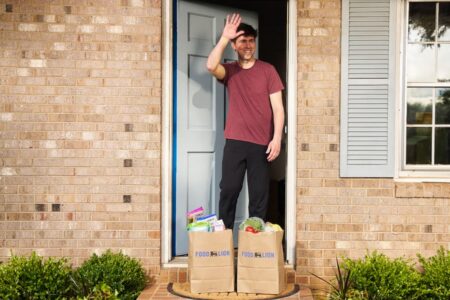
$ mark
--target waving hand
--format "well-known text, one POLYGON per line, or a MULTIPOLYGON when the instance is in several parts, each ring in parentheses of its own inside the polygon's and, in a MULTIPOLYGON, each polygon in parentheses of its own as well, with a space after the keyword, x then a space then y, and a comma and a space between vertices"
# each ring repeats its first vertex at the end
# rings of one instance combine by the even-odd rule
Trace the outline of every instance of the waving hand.
POLYGON ((235 13, 231 15, 227 15, 226 21, 221 38, 219 40, 216 45, 211 52, 208 57, 207 64, 206 66, 209 72, 218 79, 220 80, 224 78, 226 74, 226 70, 220 63, 225 49, 230 41, 234 39, 240 35, 244 33, 244 31, 237 32, 237 28, 241 22, 241 18, 239 14, 235 13))
POLYGON ((234 13, 230 16, 231 15, 227 15, 226 22, 225 26, 223 30, 222 36, 228 39, 229 40, 231 40, 235 38, 244 33, 244 31, 241 31, 237 32, 238 27, 241 22, 241 18, 239 14, 234 13))

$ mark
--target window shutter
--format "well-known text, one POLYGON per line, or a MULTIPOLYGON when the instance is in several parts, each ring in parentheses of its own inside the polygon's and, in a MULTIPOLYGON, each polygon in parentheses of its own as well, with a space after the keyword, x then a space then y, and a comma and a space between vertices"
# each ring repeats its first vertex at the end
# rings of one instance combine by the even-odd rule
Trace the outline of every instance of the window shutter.
POLYGON ((396 5, 396 0, 343 0, 342 15, 342 47, 341 90, 341 118, 340 171, 341 177, 394 177, 394 128, 396 67, 395 63, 396 5))

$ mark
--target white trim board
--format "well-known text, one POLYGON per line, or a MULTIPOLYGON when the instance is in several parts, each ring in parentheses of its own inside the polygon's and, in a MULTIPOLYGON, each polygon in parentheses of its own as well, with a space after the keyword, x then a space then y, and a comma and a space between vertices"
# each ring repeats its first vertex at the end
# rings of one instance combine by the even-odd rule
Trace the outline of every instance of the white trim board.
POLYGON ((162 3, 162 90, 162 120, 161 175, 161 263, 168 263, 171 259, 171 227, 172 219, 171 215, 172 209, 172 156, 173 138, 172 131, 173 123, 172 92, 173 88, 172 79, 172 64, 173 52, 172 41, 173 37, 172 0, 164 0, 162 3))
MULTIPOLYGON (((161 262, 163 267, 170 268, 186 267, 187 263, 180 262, 180 260, 174 260, 171 254, 172 192, 172 153, 173 137, 172 130, 173 118, 172 95, 173 84, 172 80, 173 56, 172 46, 173 30, 173 5, 171 0, 163 0, 162 5, 162 88, 162 131, 161 194, 162 209, 161 216, 161 262)), ((288 143, 287 148, 286 191, 286 226, 285 230, 286 240, 286 260, 289 265, 295 265, 296 225, 296 171, 297 127, 296 123, 297 99, 297 0, 287 0, 288 10, 287 81, 288 92, 287 97, 288 143)))
POLYGON ((286 247, 286 260, 288 264, 295 266, 296 229, 296 203, 297 155, 297 50, 297 0, 288 0, 288 34, 287 57, 288 61, 287 66, 287 81, 288 93, 287 98, 288 128, 287 139, 288 143, 287 147, 286 194, 286 206, 285 216, 287 225, 285 229, 286 247))

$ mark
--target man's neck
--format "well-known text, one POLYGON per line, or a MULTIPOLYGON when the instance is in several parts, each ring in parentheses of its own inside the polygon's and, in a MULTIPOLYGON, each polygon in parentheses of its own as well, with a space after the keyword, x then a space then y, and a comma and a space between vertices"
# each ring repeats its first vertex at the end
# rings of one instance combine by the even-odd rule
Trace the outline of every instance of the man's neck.
POLYGON ((249 69, 250 68, 255 64, 256 60, 253 56, 252 58, 247 60, 245 59, 239 59, 238 62, 241 67, 241 68, 245 69, 249 69))

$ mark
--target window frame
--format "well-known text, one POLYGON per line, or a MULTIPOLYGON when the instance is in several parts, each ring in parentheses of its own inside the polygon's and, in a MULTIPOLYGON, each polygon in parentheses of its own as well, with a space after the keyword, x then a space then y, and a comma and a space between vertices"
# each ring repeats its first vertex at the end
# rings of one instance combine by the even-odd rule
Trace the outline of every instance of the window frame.
MULTIPOLYGON (((438 87, 450 88, 450 82, 436 84, 435 82, 431 83, 415 83, 408 85, 406 78, 407 59, 408 31, 409 3, 416 2, 450 2, 450 0, 403 0, 398 2, 397 17, 398 22, 397 39, 397 47, 400 49, 397 55, 397 68, 400 72, 400 76, 396 79, 397 83, 397 98, 396 109, 397 113, 396 126, 399 130, 396 130, 396 149, 398 149, 396 155, 396 169, 395 179, 398 181, 422 181, 445 182, 450 182, 450 165, 441 165, 437 166, 425 165, 406 165, 406 135, 407 127, 406 120, 407 112, 406 107, 407 101, 406 97, 407 87, 427 87, 434 88, 433 95, 438 87)), ((434 135, 432 135, 432 156, 434 157, 435 153, 434 148, 434 135)), ((433 101, 433 120, 435 117, 435 98, 433 101)), ((435 128, 437 126, 433 123, 425 127, 435 128)), ((436 11, 436 19, 440 12, 436 11)), ((442 127, 450 127, 449 125, 442 127)))

